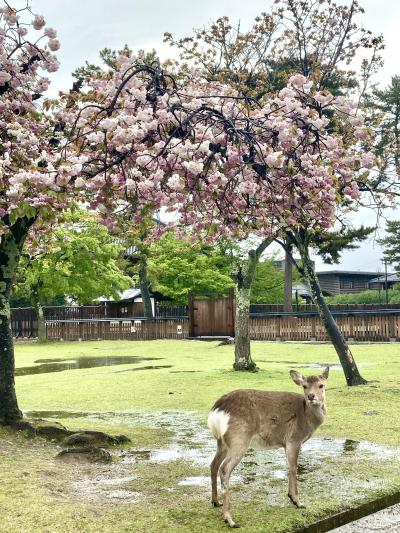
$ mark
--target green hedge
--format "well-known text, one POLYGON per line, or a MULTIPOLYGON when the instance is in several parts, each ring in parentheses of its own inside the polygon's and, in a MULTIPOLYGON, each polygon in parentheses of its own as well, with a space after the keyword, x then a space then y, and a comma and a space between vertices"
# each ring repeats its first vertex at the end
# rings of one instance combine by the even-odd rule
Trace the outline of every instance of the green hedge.
MULTIPOLYGON (((326 298, 327 303, 332 304, 385 304, 386 302, 385 291, 371 290, 361 292, 357 293, 352 293, 340 294, 335 296, 327 297, 326 298)), ((389 289, 388 294, 389 299, 389 303, 396 304, 400 304, 400 289, 389 289)))

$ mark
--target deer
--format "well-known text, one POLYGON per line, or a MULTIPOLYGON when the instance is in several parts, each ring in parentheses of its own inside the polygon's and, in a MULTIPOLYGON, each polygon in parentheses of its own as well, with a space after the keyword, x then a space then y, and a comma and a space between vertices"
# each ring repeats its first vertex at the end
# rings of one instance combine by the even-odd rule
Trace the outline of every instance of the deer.
POLYGON ((303 388, 304 394, 248 389, 235 390, 220 397, 215 403, 208 416, 208 425, 217 443, 217 450, 210 466, 211 471, 212 505, 220 508, 217 490, 217 479, 219 471, 223 499, 222 508, 224 521, 233 529, 241 526, 232 519, 230 512, 229 482, 232 471, 239 463, 249 448, 272 448, 281 447, 285 449, 288 466, 288 497, 297 508, 305 508, 299 498, 297 483, 298 458, 301 446, 325 420, 327 410, 325 392, 326 384, 329 374, 329 367, 326 367, 321 375, 305 377, 295 370, 289 372, 294 383, 303 388))

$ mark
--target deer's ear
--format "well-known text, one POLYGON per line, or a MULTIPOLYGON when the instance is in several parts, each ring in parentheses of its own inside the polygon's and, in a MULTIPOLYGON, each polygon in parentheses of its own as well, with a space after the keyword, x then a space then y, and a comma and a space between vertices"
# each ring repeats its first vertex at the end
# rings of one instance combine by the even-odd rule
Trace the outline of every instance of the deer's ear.
POLYGON ((304 377, 298 372, 294 370, 291 370, 289 373, 294 382, 298 385, 301 386, 304 384, 304 377))
POLYGON ((320 377, 323 379, 327 380, 329 376, 329 370, 330 370, 329 366, 327 367, 326 367, 320 377))

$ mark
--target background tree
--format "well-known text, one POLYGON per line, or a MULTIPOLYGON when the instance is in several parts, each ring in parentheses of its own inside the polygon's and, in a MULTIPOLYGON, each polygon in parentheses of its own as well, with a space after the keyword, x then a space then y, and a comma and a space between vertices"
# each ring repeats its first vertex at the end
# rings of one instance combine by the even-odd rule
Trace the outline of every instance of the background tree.
POLYGON ((48 305, 60 294, 78 304, 90 303, 100 297, 111 297, 118 300, 118 292, 130 286, 130 278, 123 273, 122 266, 117 262, 123 247, 115 243, 115 239, 103 225, 91 214, 82 210, 66 213, 50 234, 40 236, 40 242, 31 242, 22 256, 18 267, 16 284, 14 288, 14 297, 25 296, 36 309, 38 317, 38 340, 43 343, 46 339, 43 306, 48 305))
POLYGON ((385 260, 395 268, 397 272, 400 272, 400 220, 393 220, 391 221, 387 221, 386 226, 385 237, 377 241, 383 246, 385 260))
POLYGON ((261 260, 257 265, 251 289, 250 299, 252 304, 282 304, 284 301, 284 272, 277 268, 275 258, 271 258, 269 259, 261 260))
POLYGON ((164 224, 156 218, 143 216, 142 221, 133 227, 129 224, 129 212, 122 215, 122 219, 119 224, 125 226, 126 229, 121 240, 125 248, 124 255, 128 265, 126 271, 134 283, 139 286, 143 303, 144 316, 149 319, 154 318, 153 308, 151 299, 150 284, 148 277, 148 256, 150 252, 150 245, 148 241, 148 233, 155 227, 163 226, 164 224))
POLYGON ((212 291, 223 292, 233 286, 232 275, 232 267, 233 259, 228 250, 221 245, 207 246, 191 242, 188 237, 180 239, 168 232, 150 246, 148 253, 148 276, 152 289, 160 293, 169 299, 172 304, 182 305, 187 304, 189 292, 208 292, 212 291))
POLYGON ((399 194, 400 160, 400 76, 393 76, 388 87, 382 90, 374 89, 371 95, 367 95, 364 106, 371 126, 377 130, 375 150, 380 160, 379 174, 374 185, 376 187, 381 186, 391 195, 394 191, 399 194))

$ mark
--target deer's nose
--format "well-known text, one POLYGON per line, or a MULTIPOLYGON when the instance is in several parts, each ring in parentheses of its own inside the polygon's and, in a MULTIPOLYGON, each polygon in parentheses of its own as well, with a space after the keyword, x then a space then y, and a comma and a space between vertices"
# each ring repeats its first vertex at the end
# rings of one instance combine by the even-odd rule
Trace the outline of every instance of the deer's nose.
POLYGON ((308 399, 311 400, 315 399, 315 394, 308 394, 308 399))

